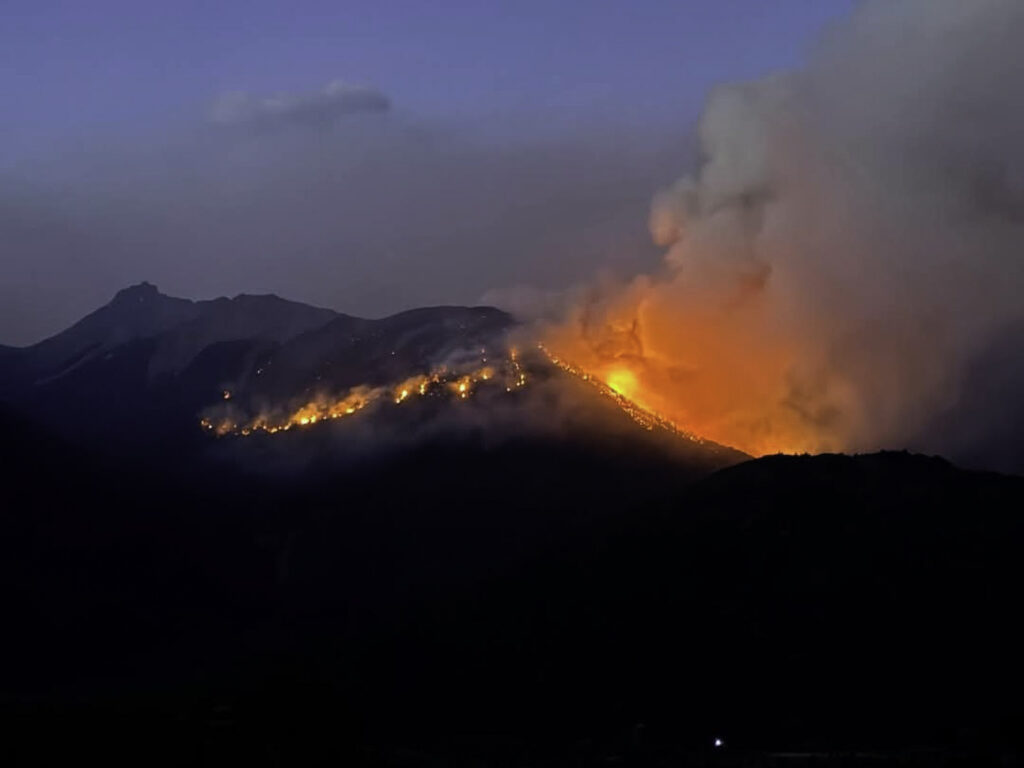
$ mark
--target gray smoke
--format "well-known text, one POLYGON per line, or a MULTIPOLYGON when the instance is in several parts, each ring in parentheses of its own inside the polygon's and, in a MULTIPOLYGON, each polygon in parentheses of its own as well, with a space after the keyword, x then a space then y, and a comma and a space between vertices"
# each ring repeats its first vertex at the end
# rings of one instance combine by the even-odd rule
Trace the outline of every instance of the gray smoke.
POLYGON ((663 270, 579 307, 570 325, 599 366, 636 357, 648 401, 711 436, 755 452, 783 449, 846 450, 909 447, 948 452, 988 466, 1024 466, 1024 442, 1009 448, 979 424, 1020 423, 1020 330, 1024 315, 1024 88, 1024 5, 1017 0, 878 0, 861 4, 848 22, 830 31, 802 71, 716 89, 700 122, 701 167, 656 196, 649 221, 655 242, 668 247, 663 270), (617 349, 612 339, 629 327, 633 349, 617 349), (981 391, 1003 393, 982 408, 977 401, 981 391))

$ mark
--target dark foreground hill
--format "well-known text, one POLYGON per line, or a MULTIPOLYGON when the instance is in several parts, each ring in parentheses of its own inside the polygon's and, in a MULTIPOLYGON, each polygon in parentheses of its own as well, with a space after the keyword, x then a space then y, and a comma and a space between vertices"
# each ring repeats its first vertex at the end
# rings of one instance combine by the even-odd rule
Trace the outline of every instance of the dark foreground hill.
POLYGON ((3 579, 5 596, 4 718, 16 735, 3 744, 13 759, 91 753, 149 763, 219 762, 527 765, 534 764, 729 764, 726 752, 704 753, 719 736, 736 760, 767 760, 771 750, 961 750, 976 763, 987 753, 1010 754, 1022 747, 1022 635, 1015 609, 1022 584, 1024 480, 961 471, 938 459, 903 454, 765 458, 695 480, 676 456, 623 454, 610 444, 520 436, 493 444, 476 433, 431 440, 364 465, 297 481, 263 480, 225 466, 188 484, 83 456, 10 414, 3 416, 3 579))

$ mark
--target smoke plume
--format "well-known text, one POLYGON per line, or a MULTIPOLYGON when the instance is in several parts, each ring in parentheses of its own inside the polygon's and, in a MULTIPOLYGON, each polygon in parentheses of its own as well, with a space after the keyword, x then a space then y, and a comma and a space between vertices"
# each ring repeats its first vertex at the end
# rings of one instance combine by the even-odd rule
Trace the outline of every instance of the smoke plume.
POLYGON ((1018 50, 1024 35, 1024 6, 1016 0, 888 0, 863 3, 848 22, 830 31, 801 71, 719 88, 711 94, 699 126, 700 168, 656 195, 649 220, 653 239, 666 248, 662 270, 624 284, 593 287, 564 324, 549 329, 550 345, 607 377, 619 375, 629 394, 695 432, 750 452, 860 450, 883 447, 958 448, 956 430, 945 430, 945 443, 929 442, 938 418, 954 419, 978 360, 992 357, 994 344, 1016 343, 1017 334, 1006 332, 1022 321, 1024 277, 1024 60, 1018 50))

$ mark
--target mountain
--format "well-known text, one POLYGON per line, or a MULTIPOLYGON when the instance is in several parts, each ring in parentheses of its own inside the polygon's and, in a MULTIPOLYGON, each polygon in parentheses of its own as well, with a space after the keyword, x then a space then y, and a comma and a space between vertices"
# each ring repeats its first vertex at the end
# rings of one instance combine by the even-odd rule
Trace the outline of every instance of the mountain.
POLYGON ((120 292, 111 302, 53 338, 0 357, 0 402, 49 430, 96 452, 161 463, 172 453, 180 465, 206 461, 206 454, 228 454, 233 463, 260 458, 262 468, 295 467, 302 456, 327 466, 348 456, 410 444, 426 433, 483 430, 492 438, 525 432, 558 440, 566 427, 574 438, 621 442, 620 450, 666 451, 687 460, 694 471, 709 471, 747 457, 719 446, 682 440, 662 429, 647 429, 629 419, 607 398, 558 371, 537 353, 525 352, 518 363, 511 360, 509 333, 516 327, 512 317, 494 308, 446 306, 415 309, 380 319, 364 319, 267 296, 241 296, 196 302, 166 296, 145 282, 120 292), (287 412, 345 397, 351 391, 371 393, 372 405, 348 426, 336 425, 331 434, 306 435, 267 446, 261 434, 255 446, 222 448, 199 428, 202 418, 239 430, 257 418, 287 420, 287 412), (400 412, 387 412, 391 388, 416 376, 425 388, 428 376, 435 376, 422 399, 418 388, 400 412), (452 380, 475 375, 472 404, 450 394, 452 380), (519 392, 528 378, 529 393, 519 392))
POLYGON ((187 367, 203 349, 215 344, 245 339, 267 342, 282 343, 342 317, 334 311, 310 306, 282 299, 274 295, 255 296, 242 294, 233 299, 221 298, 197 304, 199 315, 168 329, 162 336, 149 368, 150 375, 175 374, 187 367))
POLYGON ((3 391, 11 392, 57 379, 115 349, 142 340, 160 338, 152 373, 174 371, 187 364, 197 353, 210 344, 238 339, 256 339, 282 341, 328 322, 338 316, 335 312, 286 301, 275 296, 241 296, 199 302, 166 296, 151 284, 144 282, 118 292, 111 302, 90 314, 61 333, 29 347, 0 349, 0 362, 4 362, 3 391))
POLYGON ((490 308, 441 307, 414 311, 381 320, 366 320, 269 296, 242 296, 197 302, 165 296, 147 282, 119 292, 112 301, 58 335, 25 349, 7 349, 0 356, 0 401, 62 435, 107 450, 165 449, 168 443, 187 446, 197 436, 200 411, 221 399, 224 390, 251 387, 253 393, 295 397, 315 386, 336 388, 384 381, 429 370, 429 364, 467 345, 474 347, 492 340, 511 326, 510 317, 490 308))
POLYGON ((475 352, 490 345, 495 356, 503 354, 506 347, 505 334, 515 325, 509 315, 491 307, 433 307, 407 311, 377 321, 344 316, 291 340, 264 357, 256 370, 250 370, 236 382, 237 387, 255 396, 280 397, 293 396, 318 386, 338 391, 361 385, 386 385, 429 371, 458 353, 475 352))
POLYGON ((794 753, 844 752, 837 764, 932 764, 952 753, 966 765, 1014 764, 1024 751, 1024 633, 1013 609, 1024 585, 1024 478, 961 470, 941 458, 907 454, 749 457, 681 434, 546 360, 540 351, 511 352, 512 317, 488 307, 434 307, 371 321, 262 296, 187 303, 142 285, 53 339, 26 349, 0 351, 5 403, 0 407, 0 594, 5 626, 0 711, 16 731, 3 745, 5 763, 51 763, 66 749, 148 762, 422 765, 780 765, 794 753), (292 408, 354 388, 378 397, 354 414, 276 432, 233 429, 262 408, 292 408), (234 422, 221 438, 199 427, 212 408, 234 422), (407 399, 395 385, 443 366, 407 399), (465 366, 494 372, 458 389, 465 366))
POLYGON ((13 358, 4 377, 5 389, 26 383, 58 377, 69 370, 90 360, 110 349, 137 339, 153 336, 198 316, 199 310, 194 302, 161 295, 152 284, 144 283, 119 291, 111 302, 85 317, 66 330, 31 347, 20 349, 9 349, 7 357, 13 358))
POLYGON ((529 763, 773 765, 770 751, 870 751, 876 764, 935 764, 923 747, 967 753, 965 764, 982 765, 996 752, 1005 765, 1021 747, 1022 630, 1011 609, 1024 582, 1019 550, 1024 537, 1024 479, 959 470, 940 459, 905 454, 764 458, 697 478, 669 456, 624 454, 609 444, 524 437, 493 444, 469 435, 378 457, 372 464, 284 483, 219 467, 185 485, 170 476, 99 462, 7 415, 0 442, 17 441, 0 471, 5 487, 2 574, 7 646, 0 709, 20 727, 4 746, 16 756, 58 755, 65 746, 178 762, 215 762, 232 754, 259 763, 282 753, 306 763, 338 760, 379 765, 503 764, 511 751, 529 763), (721 735, 734 751, 718 762, 704 747, 721 735))

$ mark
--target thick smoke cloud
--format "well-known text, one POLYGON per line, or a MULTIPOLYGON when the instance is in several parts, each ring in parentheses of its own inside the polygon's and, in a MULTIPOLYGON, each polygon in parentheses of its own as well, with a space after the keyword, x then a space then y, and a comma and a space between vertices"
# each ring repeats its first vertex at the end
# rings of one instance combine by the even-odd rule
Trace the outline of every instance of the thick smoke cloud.
POLYGON ((385 112, 390 109, 390 101, 383 93, 373 88, 348 84, 343 81, 333 81, 317 92, 298 94, 281 94, 271 97, 257 98, 241 91, 222 95, 211 110, 210 118, 213 122, 228 125, 241 125, 258 128, 272 128, 292 125, 307 126, 327 126, 346 116, 361 113, 374 113, 385 112))
MULTIPOLYGON (((596 288, 551 335, 559 345, 597 369, 632 368, 639 381, 637 396, 703 434, 752 452, 907 447, 946 451, 989 465, 1009 466, 1021 460, 1020 445, 998 454, 978 424, 979 360, 998 371, 1005 394, 1024 378, 991 360, 1020 359, 1024 277, 1024 64, 1019 47, 1024 35, 1024 5, 1014 0, 892 0, 863 3, 849 22, 831 31, 804 70, 756 82, 724 86, 713 92, 699 126, 701 167, 656 196, 649 219, 654 240, 667 248, 663 270, 614 289, 596 288)), ((989 424, 1020 416, 1014 397, 984 406, 989 424)))

